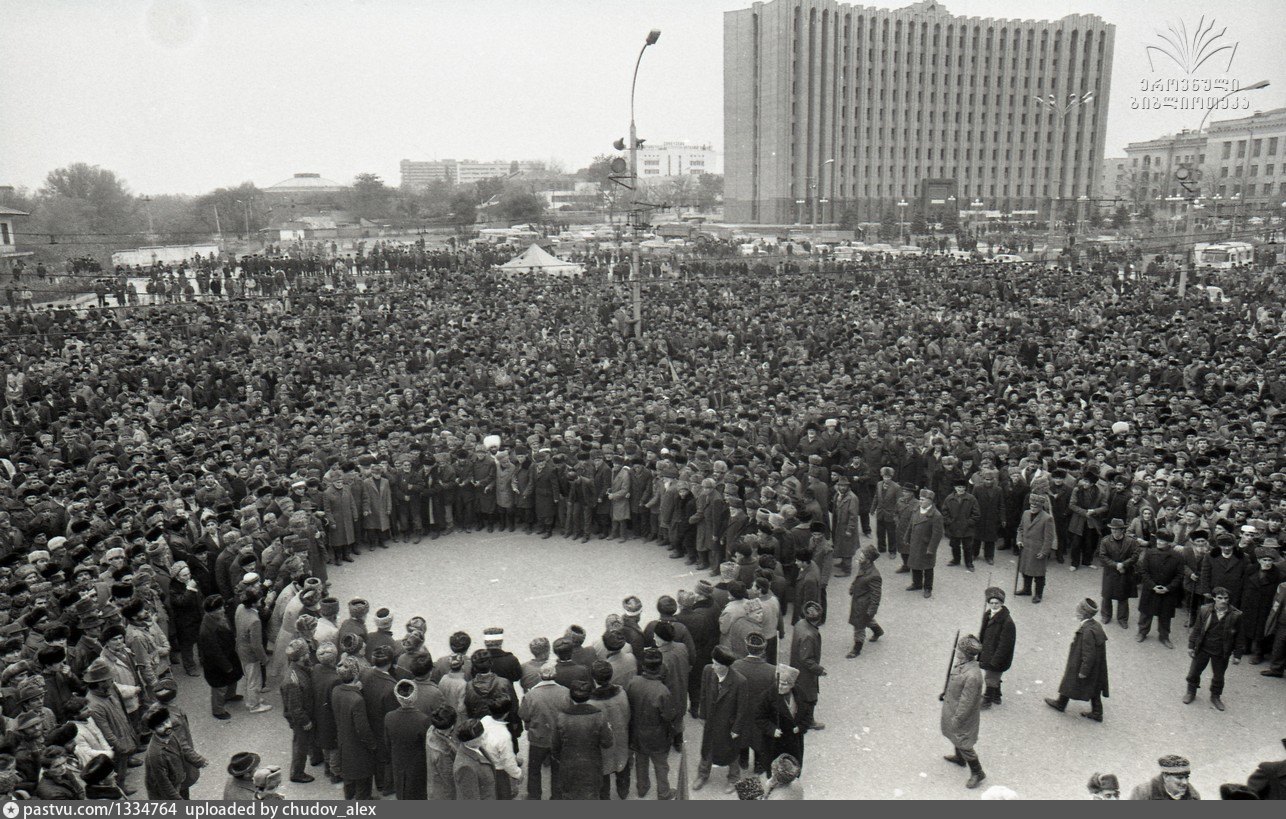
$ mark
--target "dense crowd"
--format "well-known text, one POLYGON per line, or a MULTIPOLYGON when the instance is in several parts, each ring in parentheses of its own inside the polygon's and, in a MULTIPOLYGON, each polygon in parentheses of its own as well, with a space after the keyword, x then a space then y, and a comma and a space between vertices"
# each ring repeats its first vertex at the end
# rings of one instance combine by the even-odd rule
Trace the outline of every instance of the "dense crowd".
MULTIPOLYGON (((1108 684, 1101 623, 1128 626, 1134 599, 1138 641, 1155 632, 1167 648, 1175 615, 1189 625, 1188 703, 1211 667, 1210 701, 1222 711, 1225 670, 1245 658, 1273 678, 1286 671, 1286 568, 1280 541, 1286 491, 1283 283, 1260 272, 1221 282, 1226 302, 1149 281, 932 258, 879 259, 763 276, 739 262, 712 262, 690 279, 647 282, 641 338, 634 338, 624 293, 600 283, 501 276, 481 253, 418 250, 346 281, 300 261, 242 260, 236 273, 275 282, 258 297, 193 302, 178 298, 131 310, 66 310, 6 315, 0 450, 0 616, 4 726, 0 795, 46 798, 118 798, 143 785, 149 798, 184 798, 207 764, 174 697, 178 679, 204 677, 214 718, 233 719, 230 702, 263 714, 277 694, 293 737, 292 781, 311 781, 311 762, 354 797, 487 798, 540 797, 545 763, 555 797, 596 798, 635 792, 672 796, 667 770, 688 713, 702 720, 697 789, 722 765, 732 790, 746 769, 762 776, 744 794, 798 799, 821 686, 820 640, 838 578, 847 583, 853 660, 880 635, 881 554, 928 600, 939 582, 977 583, 990 608, 979 634, 962 640, 944 699, 943 730, 975 788, 986 778, 974 749, 978 710, 998 706, 1015 636, 1003 591, 968 574, 1006 550, 1018 554, 1022 586, 1008 593, 1038 602, 1061 593, 1058 571, 1098 570, 1103 594, 1079 607, 1080 627, 1054 709, 1084 699, 1100 723, 1108 684), (422 619, 395 635, 388 610, 329 596, 329 572, 393 541, 519 527, 541 537, 641 539, 711 576, 656 603, 653 621, 634 595, 593 634, 578 626, 533 643, 526 663, 503 649, 503 631, 450 636, 451 655, 430 657, 422 619), (516 754, 526 733, 526 777, 516 754)), ((247 751, 230 760, 227 798, 274 798, 283 774, 247 751)), ((1276 773, 1250 782, 1258 795, 1282 797, 1283 779, 1276 773)))

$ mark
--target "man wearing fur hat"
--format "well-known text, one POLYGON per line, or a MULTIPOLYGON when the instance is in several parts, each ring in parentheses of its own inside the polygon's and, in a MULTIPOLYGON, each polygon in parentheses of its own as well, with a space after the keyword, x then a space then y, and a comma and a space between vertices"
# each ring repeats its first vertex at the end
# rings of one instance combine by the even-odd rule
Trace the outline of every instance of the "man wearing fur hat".
POLYGON ((181 800, 187 798, 183 795, 194 781, 187 781, 187 767, 184 762, 183 754, 178 742, 169 710, 164 706, 156 706, 144 716, 144 724, 151 734, 145 758, 145 781, 148 800, 181 800))
POLYGON ((800 717, 806 712, 795 685, 800 675, 799 670, 784 664, 778 664, 775 669, 774 685, 752 704, 759 741, 756 745, 756 770, 761 773, 766 772, 771 761, 783 754, 789 754, 802 764, 804 756, 804 735, 809 727, 802 723, 800 717))
POLYGON ((943 758, 950 762, 970 769, 971 775, 966 784, 967 789, 975 789, 986 777, 974 747, 978 738, 983 690, 983 675, 977 660, 982 648, 980 641, 973 635, 963 635, 956 646, 953 664, 942 700, 940 727, 943 734, 954 745, 954 753, 943 758))
POLYGON ((739 757, 741 748, 749 744, 749 731, 753 729, 753 704, 748 702, 745 678, 731 668, 737 657, 725 646, 714 646, 710 664, 705 667, 702 674, 699 717, 704 721, 698 777, 693 786, 693 790, 700 790, 707 784, 712 766, 717 765, 729 767, 727 792, 731 793, 740 775, 739 757))
POLYGON ((979 634, 981 646, 978 662, 984 674, 985 688, 981 708, 985 710, 992 706, 1002 704, 1002 676, 1011 667, 1016 641, 1016 629, 1009 611, 1004 605, 1006 597, 1004 590, 998 587, 989 587, 985 592, 986 605, 979 634))
POLYGON ((417 706, 418 689, 415 682, 410 680, 401 680, 395 685, 394 692, 399 707, 384 716, 384 731, 390 751, 394 791, 399 801, 427 799, 427 774, 426 739, 430 724, 430 717, 417 706))
POLYGON ((1146 783, 1136 786, 1130 796, 1130 800, 1143 801, 1196 800, 1201 798, 1190 782, 1191 769, 1189 761, 1183 757, 1171 754, 1161 757, 1158 761, 1160 772, 1146 783))
POLYGON ((1099 723, 1103 722, 1102 698, 1109 695, 1106 643, 1107 639, 1101 624, 1094 618, 1099 609, 1093 600, 1087 598, 1077 604, 1076 615, 1081 621, 1070 647, 1064 674, 1059 686, 1059 698, 1045 698, 1046 705, 1060 712, 1064 711, 1070 700, 1088 700, 1091 704, 1091 710, 1081 712, 1082 716, 1099 723))

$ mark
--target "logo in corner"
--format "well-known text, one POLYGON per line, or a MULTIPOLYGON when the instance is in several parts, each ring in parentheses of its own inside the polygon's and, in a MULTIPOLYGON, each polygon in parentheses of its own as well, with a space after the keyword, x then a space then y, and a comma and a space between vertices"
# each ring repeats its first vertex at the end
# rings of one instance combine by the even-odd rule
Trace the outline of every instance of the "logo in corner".
POLYGON ((19 814, 20 810, 18 805, 15 801, 11 801, 4 804, 3 810, 3 814, 6 819, 15 819, 19 814))
POLYGON ((1223 71, 1229 71, 1239 45, 1238 41, 1227 42, 1227 26, 1216 31, 1216 21, 1212 18, 1208 23, 1203 15, 1194 30, 1190 31, 1185 21, 1170 23, 1166 32, 1156 31, 1156 38, 1162 42, 1147 45, 1145 49, 1151 70, 1158 72, 1157 62, 1164 66, 1167 59, 1186 75, 1191 76, 1211 60, 1226 54, 1227 61, 1223 71))

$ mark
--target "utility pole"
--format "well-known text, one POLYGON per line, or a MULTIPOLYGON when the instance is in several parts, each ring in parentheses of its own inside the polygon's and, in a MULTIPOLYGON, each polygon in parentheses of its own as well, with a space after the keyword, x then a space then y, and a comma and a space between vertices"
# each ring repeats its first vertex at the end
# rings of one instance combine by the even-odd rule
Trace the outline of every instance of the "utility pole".
POLYGON ((646 48, 656 43, 661 33, 659 29, 652 29, 647 36, 637 58, 631 85, 630 103, 629 158, 629 169, 631 180, 631 191, 637 197, 630 210, 632 226, 634 230, 632 245, 630 274, 634 332, 636 338, 642 339, 642 319, 640 269, 641 265, 639 243, 644 220, 637 198, 639 194, 637 156, 638 142, 635 118, 635 91, 639 67, 646 48))

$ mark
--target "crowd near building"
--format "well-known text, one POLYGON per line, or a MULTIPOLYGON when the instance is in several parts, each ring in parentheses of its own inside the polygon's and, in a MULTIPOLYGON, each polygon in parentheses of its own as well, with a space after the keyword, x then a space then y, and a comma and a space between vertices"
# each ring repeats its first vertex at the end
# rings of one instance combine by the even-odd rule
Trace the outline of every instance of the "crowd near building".
MULTIPOLYGON (((260 257, 230 260, 222 279, 259 279, 257 286, 203 287, 198 299, 137 307, 6 313, 5 400, 0 422, 0 614, 4 724, 0 785, 2 798, 182 798, 226 768, 225 798, 280 799, 279 785, 328 778, 349 798, 666 798, 710 787, 749 798, 802 798, 838 670, 821 662, 824 641, 878 679, 871 646, 900 627, 880 609, 891 594, 928 608, 944 586, 966 586, 988 609, 976 633, 960 637, 942 698, 943 776, 961 765, 960 788, 988 787, 987 712, 1033 708, 1005 688, 1016 645, 1047 638, 1023 622, 1032 605, 1064 605, 1072 643, 1057 694, 1035 707, 1084 716, 1109 739, 1133 718, 1107 705, 1122 683, 1107 667, 1125 652, 1189 651, 1187 675, 1149 681, 1148 695, 1253 716, 1250 680, 1277 686, 1286 668, 1286 567, 1281 542, 1286 493, 1282 283, 1250 272, 1224 281, 1228 301, 1210 305, 1163 278, 1131 279, 935 257, 879 257, 822 268, 791 266, 792 288, 740 261, 709 262, 649 293, 642 340, 633 337, 619 293, 587 281, 499 273, 485 252, 380 247, 337 274, 337 261, 260 257), (441 633, 431 592, 418 612, 390 611, 378 587, 338 599, 330 584, 355 561, 468 554, 472 532, 521 531, 536 543, 596 540, 690 568, 689 581, 656 597, 627 592, 613 609, 517 647, 506 644, 504 621, 478 633, 441 633), (201 740, 213 720, 269 720, 292 739, 289 769, 269 765, 251 740, 230 759, 208 759, 201 740), (1021 581, 1007 590, 975 570, 1015 556, 1021 581), (178 708, 177 690, 200 687, 200 714, 178 708)), ((1127 785, 1135 798, 1198 799, 1183 748, 1159 747, 1156 779, 1127 785)), ((1268 762, 1225 787, 1228 796, 1282 798, 1283 764, 1268 762)), ((1097 796, 1121 794, 1115 775, 1092 779, 1097 796)))

